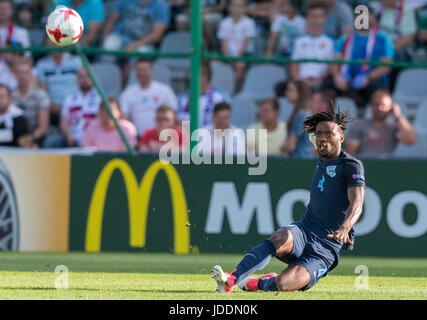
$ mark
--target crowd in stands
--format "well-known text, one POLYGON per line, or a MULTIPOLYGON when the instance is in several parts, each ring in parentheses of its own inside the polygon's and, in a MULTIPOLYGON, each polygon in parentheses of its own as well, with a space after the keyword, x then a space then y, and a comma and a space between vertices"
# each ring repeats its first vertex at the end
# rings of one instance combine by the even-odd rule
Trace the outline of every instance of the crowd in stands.
MULTIPOLYGON (((427 62, 427 0, 202 0, 204 50, 232 57, 262 56, 268 58, 299 60, 304 59, 329 60, 338 59, 383 62, 427 62), (361 4, 370 6, 367 22, 354 8, 361 4), (358 20, 362 27, 354 26, 358 20)), ((393 92, 402 69, 385 65, 337 64, 322 62, 277 64, 286 76, 271 87, 272 95, 254 99, 257 106, 256 119, 242 129, 267 129, 266 154, 302 158, 314 158, 316 153, 307 133, 303 133, 303 121, 309 115, 336 107, 340 98, 347 97, 356 105, 355 119, 346 133, 344 148, 347 152, 364 157, 392 157, 399 143, 410 146, 418 142, 419 131, 414 128, 404 111, 405 107, 395 101, 393 92)), ((99 151, 127 151, 123 141, 79 57, 67 52, 52 52, 46 55, 17 51, 0 53, 0 146, 36 148, 92 147, 99 151)), ((154 74, 158 61, 140 58, 121 58, 111 55, 90 56, 91 63, 114 64, 120 68, 122 89, 116 96, 108 99, 112 114, 133 147, 142 152, 158 152, 167 141, 159 141, 162 129, 174 129, 177 133, 180 150, 188 149, 189 135, 181 129, 182 122, 190 120, 190 94, 188 88, 189 70, 187 65, 183 83, 162 83, 154 74)), ((191 29, 189 0, 58 0, 58 5, 65 5, 78 11, 84 23, 85 32, 80 42, 82 46, 92 46, 110 50, 149 52, 161 49, 162 43, 168 35, 189 33, 191 29)), ((199 110, 199 126, 212 133, 212 139, 225 141, 223 148, 211 152, 243 153, 249 150, 262 152, 257 138, 248 138, 243 149, 234 143, 233 136, 240 134, 233 115, 252 111, 235 112, 234 98, 244 96, 244 86, 250 69, 256 64, 243 60, 227 63, 233 77, 229 86, 221 86, 213 82, 212 69, 219 61, 203 61, 201 67, 199 110), (228 130, 230 136, 216 136, 216 129, 228 130)), ((54 46, 44 35, 44 25, 51 8, 48 1, 26 0, 0 0, 0 46, 23 47, 34 45, 54 46)), ((266 73, 261 77, 268 80, 271 74, 266 73)))

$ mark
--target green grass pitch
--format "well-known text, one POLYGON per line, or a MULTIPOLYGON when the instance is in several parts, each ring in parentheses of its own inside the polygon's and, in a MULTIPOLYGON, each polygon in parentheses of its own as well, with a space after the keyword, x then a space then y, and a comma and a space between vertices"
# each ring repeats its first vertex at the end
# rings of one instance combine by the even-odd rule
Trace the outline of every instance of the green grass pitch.
MULTIPOLYGON (((412 259, 357 257, 341 257, 339 266, 313 288, 305 292, 283 292, 279 293, 245 292, 236 287, 231 294, 222 294, 215 292, 215 282, 211 277, 210 271, 213 265, 220 264, 226 272, 232 270, 243 255, 217 254, 206 254, 182 256, 170 254, 136 253, 101 253, 97 254, 79 253, 21 253, 1 252, 0 257, 0 299, 159 299, 163 300, 186 299, 248 299, 263 300, 281 299, 285 300, 300 299, 427 299, 427 259, 412 259), (360 274, 354 271, 358 265, 365 265, 368 269, 368 288, 356 288, 360 274), (64 284, 65 274, 55 273, 55 269, 59 264, 68 267, 68 289, 55 289, 55 280, 64 284)), ((280 272, 286 265, 274 259, 262 272, 280 272)))

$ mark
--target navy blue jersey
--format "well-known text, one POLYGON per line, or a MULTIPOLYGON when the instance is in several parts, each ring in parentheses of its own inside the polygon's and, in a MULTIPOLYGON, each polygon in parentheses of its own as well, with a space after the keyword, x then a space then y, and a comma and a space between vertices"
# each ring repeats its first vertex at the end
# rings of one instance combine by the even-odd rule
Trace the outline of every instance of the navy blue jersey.
MULTIPOLYGON (((347 189, 351 187, 365 187, 364 167, 361 161, 342 151, 337 159, 329 161, 324 161, 319 157, 312 181, 310 196, 310 202, 308 206, 307 211, 301 222, 306 228, 335 247, 352 250, 352 246, 342 244, 339 240, 327 238, 327 234, 331 234, 337 230, 342 224, 345 218, 346 212, 349 206, 349 202, 347 194, 347 189)), ((354 230, 349 231, 350 240, 354 243, 354 230)))

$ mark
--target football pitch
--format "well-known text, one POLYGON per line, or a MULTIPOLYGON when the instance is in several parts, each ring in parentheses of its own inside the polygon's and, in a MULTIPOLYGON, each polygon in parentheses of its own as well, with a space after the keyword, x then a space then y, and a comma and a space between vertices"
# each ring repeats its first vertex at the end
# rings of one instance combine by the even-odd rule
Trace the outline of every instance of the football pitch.
MULTIPOLYGON (((101 253, 97 254, 81 253, 23 253, 1 252, 0 257, 0 299, 159 299, 163 300, 186 299, 208 300, 225 299, 253 300, 332 299, 427 299, 427 259, 352 257, 341 257, 339 266, 323 279, 311 290, 304 292, 283 292, 279 293, 245 292, 236 287, 231 294, 222 294, 215 292, 216 285, 209 272, 214 264, 219 264, 227 271, 231 271, 243 255, 219 254, 182 255, 143 253, 101 253), (55 269, 63 271, 68 269, 68 273, 55 273, 55 269), (56 286, 65 288, 68 284, 68 289, 57 289, 56 286)), ((279 272, 286 266, 274 258, 262 272, 279 272)))

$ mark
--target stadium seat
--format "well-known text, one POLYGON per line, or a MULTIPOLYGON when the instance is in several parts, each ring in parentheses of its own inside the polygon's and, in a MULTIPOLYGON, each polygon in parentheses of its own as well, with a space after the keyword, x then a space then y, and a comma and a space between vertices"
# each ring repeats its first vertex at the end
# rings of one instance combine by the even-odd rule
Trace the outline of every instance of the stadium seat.
MULTIPOLYGON (((153 64, 153 80, 155 80, 163 83, 169 86, 171 86, 171 71, 170 71, 168 66, 160 62, 157 62, 153 64)), ((127 86, 131 85, 138 82, 137 81, 136 74, 134 69, 133 68, 129 74, 129 78, 127 82, 127 86)))
POLYGON ((286 80, 286 75, 285 68, 282 66, 271 64, 258 64, 249 68, 246 75, 242 90, 238 95, 241 96, 248 97, 259 101, 265 98, 273 97, 275 96, 274 87, 278 82, 286 80))
POLYGON ((266 47, 266 42, 265 38, 261 36, 258 36, 254 38, 254 56, 256 56, 260 57, 264 56, 266 47))
POLYGON ((394 153, 395 158, 427 158, 427 130, 416 129, 417 133, 417 140, 415 144, 409 146, 401 143, 398 143, 394 153))
POLYGON ((346 97, 337 97, 335 101, 335 106, 336 112, 338 107, 339 107, 341 111, 347 111, 349 112, 351 117, 357 119, 358 117, 358 111, 356 103, 350 98, 346 97))
POLYGON ((46 36, 46 32, 44 29, 36 28, 28 29, 29 37, 31 40, 31 45, 34 46, 41 46, 44 44, 44 40, 46 36))
POLYGON ((227 64, 215 62, 211 64, 212 74, 211 82, 214 86, 227 92, 231 96, 234 92, 234 83, 235 85, 234 76, 234 72, 231 66, 227 64))
MULTIPOLYGON (((174 90, 177 95, 183 92, 187 89, 187 85, 188 79, 190 72, 190 58, 161 58, 157 61, 166 65, 169 69, 171 73, 171 86, 174 90)), ((188 32, 168 32, 162 40, 160 47, 160 52, 165 53, 191 53, 191 34, 188 32)))
POLYGON ((279 120, 284 121, 282 122, 287 122, 293 110, 294 106, 293 104, 289 102, 286 98, 279 98, 280 111, 279 120))
POLYGON ((101 85, 105 92, 108 96, 112 96, 117 98, 121 92, 121 84, 122 78, 121 69, 115 63, 111 62, 107 62, 103 61, 104 62, 96 62, 91 65, 100 82, 101 85))
MULTIPOLYGON (((191 37, 190 33, 186 32, 169 32, 164 38, 161 43, 160 48, 160 52, 165 53, 191 53, 191 37)), ((162 58, 158 60, 165 64, 170 68, 173 73, 179 73, 184 69, 188 71, 190 67, 190 58, 162 58)))
POLYGON ((395 87, 393 93, 393 98, 403 101, 407 104, 408 108, 408 116, 415 116, 416 110, 419 103, 423 100, 427 98, 427 82, 424 80, 427 79, 427 69, 420 69, 408 68, 400 72, 397 78, 395 87))
POLYGON ((421 102, 418 108, 413 124, 413 126, 417 129, 427 130, 427 99, 421 102))
POLYGON ((250 98, 246 97, 234 97, 231 99, 232 121, 233 125, 243 129, 247 129, 251 125, 257 122, 257 106, 256 101, 250 98))

